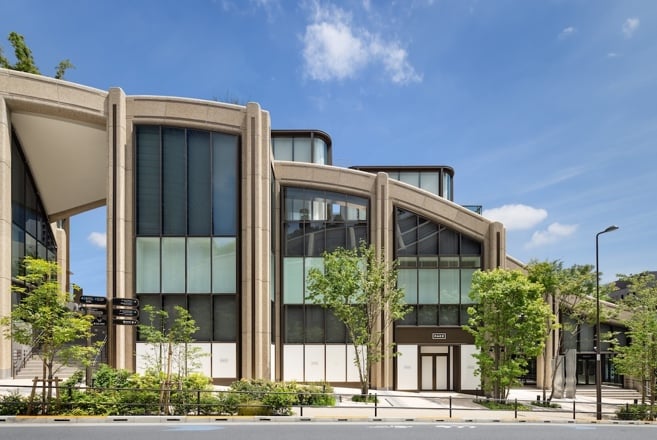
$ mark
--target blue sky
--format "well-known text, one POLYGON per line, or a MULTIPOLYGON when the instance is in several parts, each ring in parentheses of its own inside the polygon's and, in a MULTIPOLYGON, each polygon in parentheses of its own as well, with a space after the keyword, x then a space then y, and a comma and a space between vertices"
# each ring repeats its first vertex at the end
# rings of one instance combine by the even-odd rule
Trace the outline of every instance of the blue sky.
MULTIPOLYGON (((455 169, 455 202, 483 205, 487 217, 502 220, 507 228, 507 253, 521 260, 560 260, 567 264, 595 264, 595 234, 613 223, 621 229, 600 237, 600 267, 605 283, 618 275, 657 269, 657 170, 657 3, 653 0, 524 0, 286 1, 282 0, 98 1, 0 1, 0 44, 13 60, 6 36, 13 30, 24 35, 43 73, 52 76, 57 62, 68 57, 76 67, 68 72, 65 79, 100 89, 121 86, 127 94, 153 94, 245 102, 255 101, 272 114, 272 128, 318 128, 332 135, 335 166, 447 164, 455 169)), ((100 209, 74 218, 71 245, 73 280, 89 294, 105 293, 104 211, 100 209)))

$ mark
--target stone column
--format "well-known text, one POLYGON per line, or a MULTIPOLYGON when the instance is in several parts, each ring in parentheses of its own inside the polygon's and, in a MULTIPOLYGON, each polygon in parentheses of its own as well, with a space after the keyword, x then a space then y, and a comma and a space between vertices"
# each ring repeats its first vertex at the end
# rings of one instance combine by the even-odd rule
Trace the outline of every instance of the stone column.
MULTIPOLYGON (((12 305, 11 282, 11 257, 12 253, 11 230, 12 217, 11 210, 11 135, 8 112, 4 99, 0 97, 0 316, 6 316, 10 314, 12 305)), ((0 378, 7 378, 12 376, 12 341, 0 335, 0 378)))

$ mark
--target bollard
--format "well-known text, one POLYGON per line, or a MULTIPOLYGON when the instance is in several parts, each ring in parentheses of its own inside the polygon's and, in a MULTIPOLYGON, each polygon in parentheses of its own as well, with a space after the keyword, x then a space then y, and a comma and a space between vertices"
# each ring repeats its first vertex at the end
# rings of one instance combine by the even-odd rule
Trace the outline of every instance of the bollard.
POLYGON ((449 417, 452 418, 452 397, 450 394, 449 399, 449 417))
POLYGON ((374 395, 375 402, 374 400, 374 408, 375 412, 374 413, 374 417, 378 417, 378 400, 376 392, 374 395))
POLYGON ((518 402, 516 397, 514 400, 514 418, 517 419, 518 417, 518 402))
POLYGON ((577 401, 573 400, 573 420, 577 419, 576 418, 576 402, 577 401))

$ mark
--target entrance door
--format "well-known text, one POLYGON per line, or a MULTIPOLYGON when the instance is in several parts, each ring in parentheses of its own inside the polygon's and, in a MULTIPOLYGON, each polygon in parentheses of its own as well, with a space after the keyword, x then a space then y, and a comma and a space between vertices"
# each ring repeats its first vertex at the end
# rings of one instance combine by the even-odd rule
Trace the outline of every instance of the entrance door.
POLYGON ((448 354, 436 353, 430 353, 426 354, 421 354, 421 390, 449 390, 449 359, 448 354))
POLYGON ((594 356, 580 355, 577 359, 577 385, 592 385, 596 383, 596 364, 594 356))

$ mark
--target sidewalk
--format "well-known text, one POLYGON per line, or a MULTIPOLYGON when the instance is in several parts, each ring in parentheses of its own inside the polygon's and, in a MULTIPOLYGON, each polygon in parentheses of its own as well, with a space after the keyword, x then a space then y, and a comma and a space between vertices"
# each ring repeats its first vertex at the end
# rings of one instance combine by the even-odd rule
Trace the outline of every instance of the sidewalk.
MULTIPOLYGON (((187 422, 204 423, 255 420, 268 421, 330 421, 347 422, 351 421, 414 422, 474 423, 499 422, 554 423, 619 423, 615 418, 615 413, 619 406, 632 402, 625 400, 615 400, 603 397, 603 421, 596 421, 596 398, 585 394, 574 399, 556 399, 552 401, 559 408, 545 408, 530 405, 542 396, 542 390, 529 387, 512 389, 507 402, 527 406, 528 410, 490 410, 475 402, 476 396, 453 392, 418 392, 379 390, 371 390, 371 394, 376 394, 378 401, 376 405, 351 401, 351 396, 361 393, 357 389, 335 387, 336 403, 335 407, 293 407, 293 414, 289 416, 255 416, 251 417, 207 416, 144 416, 76 417, 20 416, 16 417, 0 416, 0 421, 25 422, 41 422, 64 421, 84 423, 120 422, 187 422)), ((32 380, 0 380, 0 395, 15 391, 17 386, 23 395, 31 392, 32 380)))

